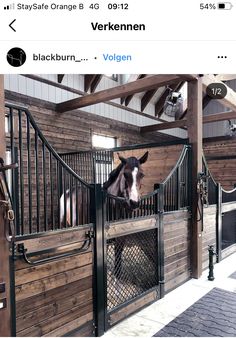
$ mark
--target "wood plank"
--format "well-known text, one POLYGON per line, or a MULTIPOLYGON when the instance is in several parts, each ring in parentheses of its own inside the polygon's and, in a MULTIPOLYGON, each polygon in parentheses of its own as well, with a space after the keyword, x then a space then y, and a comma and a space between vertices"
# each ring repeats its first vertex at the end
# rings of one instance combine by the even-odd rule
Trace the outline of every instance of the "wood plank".
POLYGON ((92 105, 106 101, 118 98, 126 95, 126 96, 145 91, 149 90, 169 84, 174 83, 179 81, 179 75, 156 75, 145 78, 112 88, 108 89, 92 94, 82 97, 74 99, 58 104, 57 104, 56 108, 58 112, 64 112, 92 105))
POLYGON ((190 217, 190 215, 188 211, 184 210, 179 210, 181 211, 176 211, 168 213, 164 213, 163 220, 164 224, 166 224, 178 221, 180 220, 181 221, 184 219, 189 219, 190 217))
POLYGON ((126 306, 126 307, 116 311, 117 312, 112 313, 109 318, 110 322, 110 325, 114 325, 117 322, 125 318, 131 314, 139 309, 140 309, 158 299, 158 293, 157 291, 153 291, 151 292, 139 299, 126 306))
POLYGON ((18 332, 35 325, 37 325, 51 318, 67 311, 71 309, 76 306, 82 307, 93 299, 92 293, 92 289, 88 289, 83 291, 66 298, 58 298, 52 303, 43 307, 38 309, 34 309, 33 311, 18 317, 16 323, 18 332))
POLYGON ((92 275, 93 271, 92 265, 88 265, 83 267, 82 267, 71 270, 57 274, 57 275, 44 278, 43 279, 27 283, 16 287, 15 289, 16 301, 22 300, 44 292, 64 285, 64 284, 71 283, 77 280, 79 280, 92 275))
POLYGON ((204 75, 202 78, 203 89, 205 93, 206 91, 207 86, 213 83, 219 83, 227 87, 227 93, 225 97, 219 100, 215 100, 217 101, 226 107, 233 110, 236 110, 236 94, 234 90, 233 90, 228 86, 222 82, 213 75, 204 75))
POLYGON ((92 275, 87 277, 69 284, 65 284, 60 287, 55 288, 37 295, 33 295, 32 297, 25 299, 16 302, 16 316, 18 317, 26 314, 42 307, 49 306, 53 303, 59 299, 69 298, 78 293, 88 289, 92 289, 92 275))
MULTIPOLYGON (((49 336, 51 336, 51 332, 58 329, 63 326, 70 322, 80 318, 86 315, 88 315, 88 320, 92 320, 92 301, 89 302, 89 303, 84 306, 79 306, 73 307, 73 308, 55 316, 35 325, 24 330, 18 332, 17 336, 33 336, 40 337, 49 334, 49 336)), ((68 327, 68 332, 72 329, 68 327)))
POLYGON ((116 222, 108 224, 106 227, 106 233, 107 239, 115 238, 129 234, 135 233, 156 228, 157 226, 157 218, 158 217, 154 216, 152 217, 144 218, 139 220, 129 221, 116 222))
MULTIPOLYGON (((59 328, 52 331, 45 335, 43 336, 46 337, 61 337, 66 334, 72 330, 74 330, 85 324, 90 322, 93 318, 93 314, 91 311, 83 316, 76 319, 72 321, 67 323, 59 328)), ((80 335, 80 337, 82 336, 86 337, 88 336, 87 332, 90 332, 91 334, 91 330, 87 331, 86 330, 84 335, 80 335)), ((95 336, 90 334, 89 336, 95 336)))
POLYGON ((166 292, 170 292, 171 291, 177 287, 181 285, 185 282, 190 279, 190 274, 188 271, 184 273, 177 277, 177 278, 167 282, 166 284, 165 282, 165 288, 166 292))
POLYGON ((80 267, 85 265, 92 264, 92 256, 93 258, 92 251, 88 253, 82 254, 52 262, 37 266, 29 267, 20 270, 16 272, 15 277, 15 285, 17 286, 22 284, 27 283, 47 277, 62 272, 80 267))
POLYGON ((86 232, 90 230, 92 226, 83 226, 85 227, 78 228, 74 228, 63 230, 56 231, 40 236, 42 237, 34 238, 30 239, 20 240, 16 243, 24 243, 28 253, 42 250, 55 247, 69 244, 68 245, 78 241, 84 241, 86 238, 86 232))

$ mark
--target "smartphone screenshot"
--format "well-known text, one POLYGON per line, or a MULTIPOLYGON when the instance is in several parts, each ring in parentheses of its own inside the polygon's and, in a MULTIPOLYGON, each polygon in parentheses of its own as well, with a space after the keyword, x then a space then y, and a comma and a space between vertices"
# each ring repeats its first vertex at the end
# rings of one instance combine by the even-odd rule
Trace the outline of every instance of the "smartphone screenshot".
POLYGON ((123 1, 93 0, 2 0, 0 6, 0 337, 112 337, 137 336, 149 337, 236 336, 236 168, 236 48, 235 29, 236 1, 174 0, 123 1))

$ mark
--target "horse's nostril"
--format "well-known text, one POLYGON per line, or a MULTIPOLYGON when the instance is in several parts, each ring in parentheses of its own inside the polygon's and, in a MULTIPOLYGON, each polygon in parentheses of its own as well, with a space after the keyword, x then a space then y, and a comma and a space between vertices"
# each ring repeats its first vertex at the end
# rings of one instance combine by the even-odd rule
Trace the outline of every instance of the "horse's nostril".
POLYGON ((131 208, 133 208, 134 209, 139 207, 139 201, 130 200, 130 204, 131 208))

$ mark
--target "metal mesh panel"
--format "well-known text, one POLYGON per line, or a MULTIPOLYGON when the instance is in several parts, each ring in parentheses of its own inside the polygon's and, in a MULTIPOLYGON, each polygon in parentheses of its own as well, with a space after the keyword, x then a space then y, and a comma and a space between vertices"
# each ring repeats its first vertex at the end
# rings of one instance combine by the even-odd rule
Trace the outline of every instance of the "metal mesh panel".
POLYGON ((158 285, 157 260, 157 254, 158 250, 157 243, 157 233, 155 229, 146 231, 117 238, 108 240, 107 245, 107 309, 109 311, 122 304, 140 295, 158 285))

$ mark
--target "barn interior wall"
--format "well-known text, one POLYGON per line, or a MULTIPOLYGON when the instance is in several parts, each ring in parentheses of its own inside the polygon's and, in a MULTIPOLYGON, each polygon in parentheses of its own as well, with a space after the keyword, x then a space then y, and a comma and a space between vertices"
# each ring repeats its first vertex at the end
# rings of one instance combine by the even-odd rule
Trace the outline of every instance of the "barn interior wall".
POLYGON ((93 114, 90 114, 84 111, 73 111, 61 114, 55 111, 55 105, 48 102, 23 95, 16 94, 6 91, 6 101, 14 104, 27 107, 33 116, 44 135, 57 152, 66 152, 84 150, 90 150, 92 147, 92 134, 95 133, 108 136, 116 137, 118 141, 118 145, 122 146, 134 144, 171 141, 174 137, 160 133, 152 133, 145 135, 141 135, 139 127, 129 124, 117 121, 93 114))

